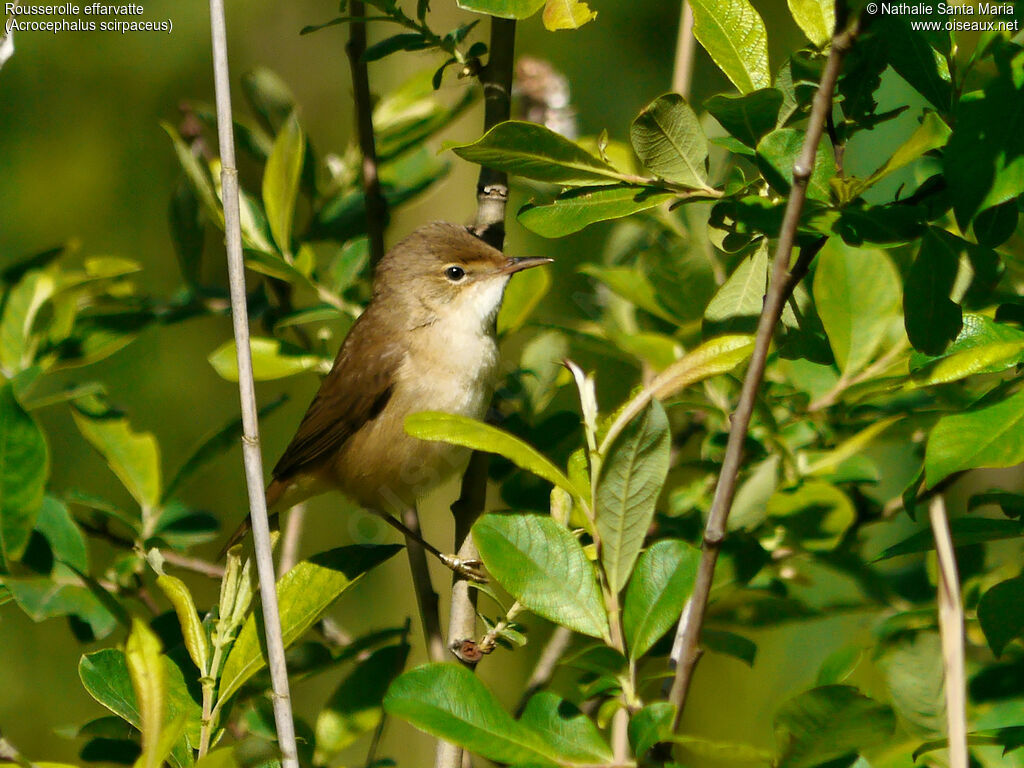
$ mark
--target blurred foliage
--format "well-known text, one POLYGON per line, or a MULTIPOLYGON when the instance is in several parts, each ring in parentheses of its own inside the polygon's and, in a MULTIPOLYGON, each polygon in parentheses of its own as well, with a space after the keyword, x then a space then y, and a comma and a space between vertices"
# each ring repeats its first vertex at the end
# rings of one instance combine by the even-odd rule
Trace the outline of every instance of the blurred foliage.
MULTIPOLYGON (((480 587, 485 634, 471 643, 487 672, 490 654, 536 645, 528 630, 555 623, 576 633, 550 685, 508 713, 522 680, 505 674, 494 691, 456 663, 405 668, 412 646, 404 616, 374 610, 375 629, 349 638, 322 621, 330 607, 398 548, 363 544, 314 554, 282 576, 278 586, 290 667, 297 681, 345 670, 311 722, 298 721, 303 765, 340 765, 365 738, 377 749, 385 711, 500 764, 611 765, 609 725, 624 708, 636 764, 672 764, 655 745, 666 742, 687 765, 901 766, 940 759, 944 731, 931 533, 915 521, 925 499, 1024 460, 1021 284, 1022 120, 1024 47, 1005 33, 986 33, 969 45, 947 33, 918 33, 897 16, 868 17, 846 64, 809 182, 796 244, 811 270, 787 304, 761 389, 702 640, 707 650, 754 668, 742 684, 753 690, 768 631, 793 626, 810 638, 829 620, 855 615, 863 626, 827 639, 833 654, 765 694, 774 746, 756 729, 704 727, 690 711, 679 734, 663 690, 673 629, 694 583, 702 523, 710 509, 730 422, 815 90, 835 20, 830 3, 790 2, 793 23, 810 42, 770 67, 769 30, 748 0, 694 1, 695 38, 734 89, 699 101, 653 93, 629 125, 576 142, 538 123, 513 120, 452 148, 457 157, 510 172, 533 197, 515 212, 524 228, 551 239, 595 228, 600 236, 563 287, 532 271, 512 281, 497 323, 506 359, 494 426, 429 411, 408 420, 410 434, 496 453, 490 474, 510 512, 480 517, 473 532, 494 584, 480 587), (895 125, 902 131, 887 153, 867 152, 873 137, 895 125), (918 95, 898 107, 883 103, 895 80, 918 95)), ((57 248, 6 260, 0 278, 0 605, 41 622, 62 616, 80 643, 105 642, 83 654, 77 671, 84 689, 110 713, 73 729, 82 763, 190 766, 265 765, 276 757, 250 565, 231 552, 213 600, 169 570, 218 571, 195 552, 216 536, 219 518, 188 503, 187 485, 239 441, 239 420, 223 419, 167 474, 161 452, 175 419, 148 430, 115 403, 102 361, 188 322, 224 317, 228 303, 215 249, 224 222, 209 106, 185 104, 180 125, 163 124, 181 176, 168 187, 170 233, 182 282, 169 292, 137 260, 57 248), (122 486, 112 501, 90 484, 55 481, 70 451, 43 420, 62 411, 122 486)), ((315 145, 287 81, 263 66, 241 79, 247 110, 235 116, 243 169, 242 221, 257 379, 314 378, 329 368, 334 343, 366 305, 370 288, 360 156, 353 144, 332 152, 315 145)), ((1019 764, 1024 718, 1020 555, 1024 498, 1016 488, 983 488, 951 522, 966 606, 972 755, 983 766, 1019 764)), ((437 188, 452 162, 429 144, 473 106, 486 45, 471 38, 479 17, 463 17, 446 33, 425 1, 408 13, 394 0, 369 0, 378 24, 403 27, 368 50, 369 61, 416 51, 439 60, 383 94, 373 110, 384 196, 395 211, 437 188)), ((595 17, 585 2, 501 3, 503 14, 522 19, 539 12, 548 30, 582 27, 595 17)), ((207 360, 220 377, 235 381, 234 346, 222 321, 207 360)), ((343 1, 338 16, 306 31, 351 23, 343 1)), ((468 11, 495 13, 497 3, 464 0, 468 11)))

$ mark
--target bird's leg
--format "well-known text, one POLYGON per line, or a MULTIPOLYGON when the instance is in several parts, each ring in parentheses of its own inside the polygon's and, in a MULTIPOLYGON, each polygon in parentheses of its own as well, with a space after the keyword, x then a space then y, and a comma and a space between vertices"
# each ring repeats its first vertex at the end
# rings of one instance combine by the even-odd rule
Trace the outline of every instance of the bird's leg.
POLYGON ((452 554, 445 554, 424 539, 418 532, 414 531, 397 518, 387 513, 376 510, 369 510, 405 536, 420 544, 425 550, 437 558, 448 568, 478 583, 486 583, 487 579, 483 572, 483 563, 479 560, 464 560, 452 554))

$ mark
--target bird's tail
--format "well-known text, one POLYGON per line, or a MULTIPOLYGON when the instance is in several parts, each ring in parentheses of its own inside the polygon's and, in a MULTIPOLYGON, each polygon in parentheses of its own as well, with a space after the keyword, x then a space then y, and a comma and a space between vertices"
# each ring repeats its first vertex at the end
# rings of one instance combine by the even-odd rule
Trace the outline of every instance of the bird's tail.
MULTIPOLYGON (((251 529, 251 519, 247 516, 229 538, 218 554, 217 561, 223 560, 230 549, 242 541, 249 533, 251 529)), ((285 484, 275 479, 266 489, 266 500, 268 510, 272 509, 280 498, 286 488, 285 484)), ((279 512, 272 512, 269 516, 270 530, 276 530, 280 527, 279 512)))

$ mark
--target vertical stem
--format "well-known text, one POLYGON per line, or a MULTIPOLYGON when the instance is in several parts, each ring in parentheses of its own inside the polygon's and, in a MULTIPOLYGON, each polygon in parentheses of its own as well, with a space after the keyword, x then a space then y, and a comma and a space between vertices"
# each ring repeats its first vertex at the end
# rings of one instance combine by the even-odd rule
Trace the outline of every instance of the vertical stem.
MULTIPOLYGON (((364 193, 367 229, 370 250, 371 264, 376 265, 384 255, 384 231, 387 220, 387 205, 380 188, 372 116, 372 107, 367 65, 364 56, 367 45, 365 21, 352 21, 349 25, 349 40, 346 46, 346 51, 350 61, 358 139, 362 160, 361 176, 364 193)), ((350 0, 350 15, 357 18, 366 17, 363 0, 350 0)))
POLYGON ((943 655, 948 744, 951 768, 968 768, 966 705, 966 690, 964 656, 964 616, 956 560, 943 496, 937 493, 929 503, 929 518, 935 541, 938 564, 938 617, 943 655))
POLYGON ((222 171, 223 204, 232 313, 239 374, 239 388, 243 427, 242 447, 261 596, 268 660, 273 692, 273 709, 283 768, 299 768, 282 634, 278 610, 274 570, 264 488, 250 345, 240 224, 238 179, 235 159, 225 21, 223 0, 210 0, 211 30, 214 66, 217 119, 222 171))
POLYGON ((856 36, 856 24, 845 30, 845 17, 840 6, 837 10, 837 32, 832 41, 831 51, 815 96, 802 149, 793 169, 794 178, 774 256, 772 283, 766 295, 757 330, 754 349, 732 420, 724 459, 702 543, 702 552, 692 596, 683 609, 671 658, 676 667, 669 700, 676 708, 673 730, 678 730, 694 670, 701 654, 699 639, 718 557, 726 531, 726 525, 735 492, 742 459, 742 450, 764 373, 771 339, 789 293, 795 285, 794 276, 787 273, 818 145, 824 130, 827 114, 831 110, 833 93, 843 61, 856 36))
POLYGON ((695 56, 695 40, 693 32, 694 20, 692 8, 688 0, 682 0, 672 83, 672 90, 688 99, 690 94, 695 56))
MULTIPOLYGON (((516 24, 514 20, 492 17, 490 35, 490 57, 487 65, 480 74, 480 80, 484 89, 485 107, 485 131, 510 118, 516 24)), ((477 192, 478 206, 474 229, 478 235, 499 250, 503 245, 505 212, 508 199, 508 182, 506 174, 483 166, 480 172, 477 192)))
MULTIPOLYGON (((479 75, 485 98, 485 131, 510 118, 516 22, 491 16, 489 60, 479 75)), ((473 524, 485 507, 489 461, 489 454, 474 453, 464 476, 459 499, 452 506, 455 523, 455 540, 458 557, 468 561, 478 559, 478 554, 470 532, 473 524)), ((473 228, 476 234, 496 248, 502 249, 505 233, 504 223, 508 192, 507 174, 481 166, 477 191, 478 208, 473 228)), ((456 647, 461 641, 475 636, 476 620, 475 591, 470 589, 467 577, 455 573, 453 577, 448 632, 449 647, 456 647)), ((462 748, 439 740, 435 757, 435 768, 461 768, 463 761, 462 748)))

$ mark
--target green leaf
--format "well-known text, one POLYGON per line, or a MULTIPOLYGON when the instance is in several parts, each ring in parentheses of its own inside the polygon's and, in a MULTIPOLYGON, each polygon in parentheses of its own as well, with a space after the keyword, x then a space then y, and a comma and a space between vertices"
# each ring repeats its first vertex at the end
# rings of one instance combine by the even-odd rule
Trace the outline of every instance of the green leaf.
POLYGON ((683 97, 678 94, 671 93, 662 96, 646 106, 632 123, 630 135, 632 145, 643 165, 660 177, 672 182, 697 189, 707 188, 707 165, 708 152, 707 141, 696 114, 683 97))
POLYGON ((751 335, 734 334, 720 336, 707 340, 671 364, 655 377, 649 388, 653 395, 662 400, 675 396, 688 386, 699 381, 732 371, 735 367, 746 360, 752 353, 754 341, 751 335))
POLYGON ((1024 388, 1001 402, 941 417, 929 435, 925 453, 925 466, 926 486, 930 488, 951 474, 960 470, 985 467, 1009 467, 1024 461, 1024 388))
POLYGON ((784 704, 775 715, 775 728, 778 747, 778 768, 814 768, 837 758, 856 754, 867 746, 877 744, 890 736, 894 730, 897 719, 890 708, 862 695, 854 687, 834 685, 816 688, 798 695, 784 704))
POLYGON ((850 499, 836 486, 822 481, 812 480, 804 483, 795 490, 778 491, 769 498, 766 507, 767 515, 772 518, 778 518, 803 547, 812 551, 827 551, 835 548, 845 533, 856 520, 856 511, 850 499))
POLYGON ((762 18, 747 0, 692 0, 694 19, 694 35, 718 66, 743 94, 757 89, 771 87, 771 78, 768 60, 767 35, 762 18))
MULTIPOLYGON (((804 131, 788 128, 780 128, 764 136, 758 143, 756 149, 756 158, 758 166, 767 181, 782 195, 788 195, 793 182, 793 168, 802 151, 805 135, 804 131)), ((831 143, 824 136, 819 143, 811 176, 808 181, 807 194, 809 198, 828 202, 831 197, 831 189, 829 181, 835 174, 835 164, 831 143)))
POLYGON ((928 152, 945 146, 951 134, 950 128, 946 124, 936 113, 929 111, 924 114, 920 125, 906 142, 897 149, 890 158, 864 181, 859 182, 851 192, 852 197, 858 196, 869 187, 899 169, 908 165, 928 152))
POLYGON ((236 759, 235 754, 234 747, 230 746, 216 749, 209 752, 202 758, 196 761, 194 768, 241 768, 241 763, 236 759))
POLYGON ((819 48, 823 48, 831 39, 835 28, 835 15, 834 4, 826 0, 788 0, 788 5, 793 18, 812 44, 819 48))
POLYGON ((956 125, 943 156, 945 177, 952 196, 957 220, 962 231, 977 213, 1013 199, 1024 193, 1024 80, 1019 75, 1024 56, 1018 50, 1011 60, 1009 56, 997 58, 998 75, 988 81, 983 92, 966 93, 958 104, 956 125))
POLYGON ((658 743, 670 738, 672 730, 671 726, 675 715, 676 707, 668 702, 656 702, 648 705, 630 718, 628 729, 629 740, 637 757, 642 758, 658 743))
POLYGON ((384 39, 368 47, 363 56, 363 60, 367 62, 376 61, 398 51, 417 51, 430 47, 431 41, 419 32, 397 34, 384 39))
POLYGON ((143 752, 142 765, 146 768, 158 768, 162 764, 164 755, 159 755, 157 747, 164 722, 164 704, 166 696, 166 669, 162 661, 160 640, 145 623, 133 617, 131 631, 125 644, 125 658, 139 714, 139 728, 141 732, 143 752))
POLYGON ((375 651, 367 658, 359 662, 351 674, 341 682, 318 715, 316 729, 317 764, 332 762, 337 753, 377 726, 382 716, 382 703, 386 692, 393 679, 404 669, 410 648, 407 643, 382 647, 375 651))
POLYGON ((1018 204, 1016 200, 1012 199, 1005 202, 979 212, 973 222, 972 228, 978 242, 982 246, 993 248, 1000 246, 1011 237, 1017 228, 1018 218, 1018 204))
POLYGON ((200 619, 191 594, 184 582, 173 576, 161 573, 156 580, 157 585, 164 593, 173 606, 181 628, 186 648, 201 675, 213 674, 209 666, 210 649, 207 635, 200 619))
POLYGON ((66 505, 61 501, 47 494, 44 498, 35 523, 35 529, 46 539, 55 560, 81 571, 88 571, 89 564, 87 547, 84 536, 68 511, 66 505))
POLYGON ((208 219, 223 230, 224 225, 223 212, 209 170, 190 149, 173 126, 167 123, 161 122, 161 126, 171 139, 178 160, 185 174, 185 178, 208 219))
POLYGON ((519 273, 507 286, 497 320, 497 333, 501 335, 514 332, 525 325, 536 308, 548 293, 551 283, 550 271, 544 269, 530 269, 519 273))
POLYGON ((444 442, 500 455, 519 467, 536 475, 580 498, 585 498, 589 495, 578 488, 553 464, 534 448, 513 435, 483 422, 453 414, 427 411, 407 416, 405 423, 406 433, 419 439, 444 442))
MULTIPOLYGON (((85 688, 96 701, 138 729, 142 730, 142 718, 125 653, 116 649, 105 649, 82 656, 79 666, 79 674, 85 688)), ((165 689, 164 726, 183 717, 186 723, 186 739, 173 746, 169 758, 173 766, 181 768, 192 765, 192 745, 197 745, 202 714, 200 706, 190 695, 181 670, 166 656, 161 655, 160 661, 164 668, 163 672, 165 689)))
POLYGON ((378 162, 386 162, 413 148, 422 146, 425 141, 449 125, 476 101, 479 95, 476 89, 466 89, 455 103, 450 105, 439 97, 433 85, 430 70, 422 69, 412 75, 397 88, 381 96, 373 110, 373 121, 378 158, 378 162))
MULTIPOLYGON (((396 545, 377 546, 371 547, 355 545, 333 549, 301 562, 281 577, 277 585, 277 592, 284 643, 286 647, 296 641, 323 613, 334 602, 365 573, 387 560, 401 548, 396 545)), ((266 665, 261 636, 255 616, 250 614, 238 635, 222 670, 219 701, 227 701, 250 677, 266 665)))
MULTIPOLYGON (((601 187, 583 187, 567 191, 548 204, 528 204, 519 210, 516 218, 529 230, 544 237, 555 238, 579 231, 593 223, 624 217, 659 206, 675 198, 674 194, 662 191, 657 188, 633 185, 617 185, 601 187)), ((545 274, 544 270, 534 270, 523 274, 545 274)))
MULTIPOLYGON (((755 147, 761 138, 776 127, 779 113, 784 99, 783 94, 775 88, 762 88, 745 94, 716 94, 704 102, 705 108, 731 135, 749 147, 755 147)), ((810 3, 816 0, 801 0, 810 3)))
MULTIPOLYGON (((986 518, 957 518, 950 521, 950 528, 954 546, 962 546, 1024 536, 1021 524, 1017 521, 986 518)), ((931 530, 924 530, 914 534, 885 550, 874 558, 873 562, 885 560, 893 557, 930 551, 936 547, 931 530)))
POLYGON ((886 253, 870 249, 850 249, 832 239, 819 256, 813 286, 815 303, 840 370, 845 374, 855 374, 872 360, 894 318, 898 316, 900 300, 899 275, 886 253))
MULTIPOLYGON (((253 337, 250 341, 254 378, 257 382, 287 377, 309 370, 324 372, 330 369, 330 359, 306 352, 300 348, 275 338, 253 337)), ((218 374, 227 381, 238 382, 237 350, 233 339, 221 345, 209 355, 208 360, 218 374)))
POLYGON ((982 595, 977 608, 977 616, 990 648, 997 657, 1001 656, 1007 645, 1011 640, 1022 637, 1024 633, 1024 575, 1000 582, 989 589, 982 595))
MULTIPOLYGON (((203 437, 168 483, 163 493, 161 503, 166 504, 180 486, 211 461, 238 445, 243 435, 243 425, 240 417, 229 422, 216 431, 203 437)), ((274 411, 287 400, 283 396, 266 404, 259 409, 258 415, 261 420, 274 411)))
POLYGON ((384 701, 384 708, 390 714, 406 720, 418 728, 434 736, 459 745, 476 754, 496 762, 525 766, 553 766, 558 752, 544 741, 542 735, 514 720, 502 708, 495 697, 471 671, 456 664, 433 663, 425 665, 405 673, 392 684, 384 701))
POLYGON ((675 325, 679 325, 681 321, 661 304, 654 286, 647 275, 641 270, 634 267, 604 266, 592 263, 585 263, 580 266, 579 271, 598 280, 609 288, 614 293, 655 316, 675 325))
POLYGON ((573 534, 549 517, 536 515, 504 515, 488 514, 481 517, 473 527, 473 536, 489 572, 514 597, 533 612, 556 623, 587 635, 600 638, 608 638, 608 621, 603 607, 594 567, 573 534))
POLYGON ((769 262, 767 240, 762 240, 755 250, 736 267, 724 284, 720 287, 706 307, 703 319, 715 324, 716 329, 722 324, 727 328, 733 327, 736 323, 728 323, 746 318, 751 319, 759 317, 762 308, 767 287, 769 262))
MULTIPOLYGON (((2 582, 20 609, 34 621, 40 622, 52 617, 65 616, 75 616, 87 624, 95 638, 106 637, 116 628, 118 621, 99 596, 102 586, 95 592, 87 586, 80 586, 76 583, 61 583, 74 577, 65 576, 68 569, 56 568, 52 578, 24 578, 0 577, 2 582)), ((115 601, 107 592, 109 602, 115 601)), ((123 608, 118 607, 121 614, 126 614, 123 608)))
POLYGON ((507 121, 496 126, 475 142, 450 147, 459 157, 497 170, 539 181, 574 186, 601 184, 607 185, 630 179, 600 159, 590 154, 568 139, 542 126, 527 122, 507 121))
POLYGON ((1024 495, 993 488, 986 491, 972 495, 968 501, 967 510, 972 511, 980 507, 991 505, 998 506, 1004 515, 1011 518, 1024 518, 1024 495))
POLYGON ((296 110, 295 99, 289 88, 282 78, 270 69, 263 67, 258 67, 242 75, 241 82, 243 92, 251 107, 260 118, 263 125, 272 135, 277 135, 287 120, 296 110))
POLYGON ((265 166, 262 184, 262 197, 268 223, 273 237, 282 253, 291 253, 291 237, 295 205, 298 194, 305 152, 305 138, 296 114, 292 112, 276 136, 272 150, 265 166))
POLYGON ((569 29, 577 29, 597 17, 597 12, 591 11, 586 2, 579 0, 546 0, 544 11, 542 17, 545 28, 550 31, 569 29))
POLYGON ((0 367, 8 379, 33 365, 39 340, 33 330, 41 309, 53 296, 58 286, 52 275, 42 271, 29 271, 7 294, 0 320, 0 367))
POLYGON ((944 683, 942 650, 938 632, 922 631, 898 638, 885 645, 880 662, 889 689, 892 702, 906 729, 919 738, 934 738, 945 731, 945 702, 943 694, 944 683))
POLYGON ((523 19, 533 15, 545 4, 545 0, 457 0, 458 7, 465 10, 488 14, 502 18, 517 19, 523 19))
MULTIPOLYGON (((951 79, 945 57, 933 44, 928 33, 912 27, 912 23, 932 20, 929 15, 893 15, 879 15, 879 23, 873 26, 889 64, 908 83, 943 113, 949 112, 951 104, 951 79)), ((944 32, 948 42, 949 32, 944 32)))
POLYGON ((8 381, 0 389, 0 566, 5 559, 18 560, 24 552, 44 500, 44 491, 49 472, 49 457, 45 437, 32 416, 23 409, 15 397, 12 384, 8 381))
POLYGON ((595 512, 597 529, 601 537, 601 560, 610 589, 617 593, 625 586, 654 516, 656 504, 668 472, 671 438, 667 416, 659 401, 653 399, 646 409, 629 423, 618 436, 602 463, 595 494, 595 512))
POLYGON ((962 329, 954 342, 948 346, 943 354, 937 357, 930 357, 916 353, 910 357, 910 368, 914 376, 914 383, 921 386, 945 383, 961 379, 973 374, 1000 372, 1024 361, 1024 333, 1011 326, 997 322, 985 316, 966 312, 963 317, 962 329))
POLYGON ((960 264, 959 254, 933 229, 929 229, 921 241, 919 252, 906 278, 903 296, 903 307, 908 338, 916 349, 928 355, 939 355, 960 332, 962 325, 962 309, 951 297, 960 264))
POLYGON ((520 724, 541 735, 544 742, 559 759, 560 763, 603 764, 613 762, 613 753, 593 721, 579 710, 576 706, 553 693, 545 691, 536 694, 529 700, 520 719, 520 724))
POLYGON ((864 649, 854 646, 846 646, 838 649, 825 658, 819 669, 816 680, 816 686, 836 684, 842 683, 851 675, 865 655, 864 649))
POLYGON ((185 181, 179 181, 175 188, 170 205, 169 216, 171 228, 171 235, 183 279, 190 286, 196 286, 200 279, 202 255, 205 237, 200 205, 193 190, 185 181))
POLYGON ((95 396, 77 400, 71 413, 80 432, 100 453, 128 491, 143 509, 145 520, 147 511, 157 508, 160 500, 161 482, 158 442, 151 433, 134 431, 125 415, 112 409, 95 396))
POLYGON ((720 630, 703 627, 701 631, 700 639, 703 646, 713 652, 733 657, 745 663, 748 667, 753 667, 757 654, 757 645, 749 639, 736 633, 725 630, 720 630))
POLYGON ((244 252, 244 260, 246 268, 259 273, 273 277, 299 287, 315 291, 316 287, 306 275, 278 254, 255 250, 247 248, 244 252))
POLYGON ((680 540, 666 539, 655 543, 640 556, 629 583, 624 602, 623 617, 623 628, 631 659, 636 660, 645 654, 654 644, 677 620, 685 602, 692 590, 700 555, 698 550, 680 540))

